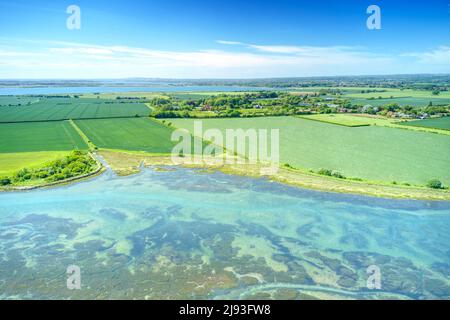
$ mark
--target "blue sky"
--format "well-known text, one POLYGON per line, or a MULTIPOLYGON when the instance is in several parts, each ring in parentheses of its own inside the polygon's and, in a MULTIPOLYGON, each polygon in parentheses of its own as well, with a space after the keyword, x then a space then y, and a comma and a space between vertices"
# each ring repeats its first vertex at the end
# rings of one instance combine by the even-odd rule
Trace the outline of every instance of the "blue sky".
POLYGON ((450 73, 450 7, 448 1, 364 1, 306 1, 284 0, 270 1, 242 0, 238 1, 200 0, 115 1, 111 0, 80 1, 22 0, 8 1, 0 0, 0 78, 111 78, 134 77, 209 78, 235 78, 419 73, 450 73), (81 13, 81 29, 71 31, 66 27, 67 7, 72 4, 79 6, 81 13), (366 27, 367 7, 374 4, 381 8, 381 30, 370 30, 366 27))

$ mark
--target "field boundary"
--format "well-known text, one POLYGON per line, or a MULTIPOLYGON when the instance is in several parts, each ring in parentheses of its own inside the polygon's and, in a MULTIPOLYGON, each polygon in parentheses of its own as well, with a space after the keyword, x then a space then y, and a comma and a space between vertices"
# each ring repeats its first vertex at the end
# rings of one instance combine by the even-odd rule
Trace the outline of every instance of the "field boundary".
POLYGON ((295 115, 294 117, 303 119, 308 120, 324 123, 336 125, 338 125, 351 128, 372 126, 370 125, 372 124, 365 124, 351 125, 347 125, 342 123, 336 122, 328 121, 306 117, 301 115, 295 115))
POLYGON ((89 149, 93 150, 97 149, 97 147, 89 138, 76 124, 71 118, 69 121, 69 122, 71 125, 77 132, 85 142, 88 145, 89 149))
POLYGON ((12 121, 1 121, 0 119, 0 125, 3 124, 7 124, 26 123, 30 123, 51 122, 67 121, 72 120, 95 120, 116 119, 120 119, 141 118, 147 118, 147 116, 113 116, 115 117, 110 117, 82 118, 68 118, 58 119, 38 120, 32 120, 12 121))

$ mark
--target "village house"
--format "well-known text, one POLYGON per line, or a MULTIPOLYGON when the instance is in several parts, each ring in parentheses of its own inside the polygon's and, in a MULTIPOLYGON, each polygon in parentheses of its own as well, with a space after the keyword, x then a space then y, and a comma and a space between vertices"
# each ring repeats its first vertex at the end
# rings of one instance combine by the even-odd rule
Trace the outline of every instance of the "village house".
POLYGON ((202 111, 212 111, 212 106, 211 106, 207 104, 206 104, 202 107, 202 111))

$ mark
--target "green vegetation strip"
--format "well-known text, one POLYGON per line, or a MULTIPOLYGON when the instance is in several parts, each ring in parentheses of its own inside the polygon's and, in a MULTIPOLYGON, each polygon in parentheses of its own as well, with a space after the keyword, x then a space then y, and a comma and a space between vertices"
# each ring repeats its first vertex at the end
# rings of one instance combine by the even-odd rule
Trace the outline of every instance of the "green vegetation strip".
POLYGON ((72 126, 78 133, 84 141, 89 147, 89 148, 91 151, 97 149, 97 148, 89 139, 84 133, 75 123, 73 120, 69 120, 69 122, 72 126))
POLYGON ((371 126, 364 118, 360 118, 349 115, 341 114, 316 114, 312 115, 303 115, 298 117, 303 119, 316 121, 334 124, 348 127, 352 127, 371 126))
MULTIPOLYGON (((276 181, 294 186, 324 191, 370 195, 378 197, 389 198, 412 199, 437 200, 450 200, 450 192, 447 190, 439 190, 422 187, 416 187, 393 185, 385 185, 327 177, 322 175, 285 168, 280 168, 277 174, 270 176, 270 179, 276 181)), ((126 175, 138 172, 141 163, 154 167, 172 165, 172 158, 165 156, 156 156, 152 154, 129 152, 122 152, 105 150, 101 150, 99 153, 110 165, 112 169, 120 175, 126 175)), ((185 161, 184 167, 199 167, 211 170, 218 170, 228 174, 236 174, 246 176, 261 177, 261 167, 257 165, 227 165, 229 164, 210 165, 192 164, 188 157, 181 159, 185 161)))
POLYGON ((86 151, 74 151, 66 157, 52 161, 39 168, 29 169, 31 168, 23 168, 11 175, 0 177, 0 187, 34 186, 62 181, 76 177, 87 175, 99 168, 97 161, 92 158, 86 151))
POLYGON ((43 166, 47 163, 51 162, 69 155, 70 151, 45 151, 43 152, 31 152, 9 153, 0 153, 0 176, 4 176, 11 175, 16 172, 23 168, 35 169, 43 166))

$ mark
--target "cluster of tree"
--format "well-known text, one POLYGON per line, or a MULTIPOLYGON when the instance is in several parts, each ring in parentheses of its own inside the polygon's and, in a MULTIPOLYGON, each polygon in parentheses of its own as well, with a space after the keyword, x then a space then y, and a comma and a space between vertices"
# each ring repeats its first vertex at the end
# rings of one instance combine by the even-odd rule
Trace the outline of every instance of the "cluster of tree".
POLYGON ((72 153, 64 158, 53 161, 41 168, 37 169, 33 169, 23 168, 10 177, 4 177, 0 178, 0 185, 4 186, 14 184, 21 183, 32 180, 44 180, 48 182, 60 181, 92 172, 96 167, 96 162, 87 152, 81 151, 73 151, 72 153))
POLYGON ((321 169, 317 171, 318 174, 341 179, 346 179, 346 177, 344 175, 337 171, 328 169, 321 169))
POLYGON ((445 189, 444 185, 443 184, 440 180, 436 179, 432 179, 427 182, 427 187, 434 189, 445 189))
POLYGON ((123 96, 118 96, 117 95, 116 100, 146 100, 146 97, 139 97, 123 96))
POLYGON ((159 97, 152 99, 149 103, 154 109, 152 116, 156 118, 170 118, 203 117, 213 116, 216 117, 242 117, 269 116, 280 115, 303 114, 309 112, 304 110, 327 100, 318 93, 298 95, 294 95, 287 92, 263 91, 259 92, 230 95, 231 94, 221 94, 198 99, 178 99, 174 97, 159 97))
MULTIPOLYGON (((427 107, 401 106, 396 103, 389 103, 382 106, 362 105, 354 104, 348 99, 341 96, 339 89, 322 89, 318 92, 314 93, 294 94, 287 92, 266 91, 240 94, 221 94, 198 99, 179 99, 173 96, 161 97, 154 98, 149 102, 154 110, 151 116, 158 118, 182 118, 205 117, 243 117, 276 116, 315 113, 338 113, 342 112, 355 113, 378 114, 384 116, 399 116, 420 117, 424 115, 450 114, 450 106, 433 106, 431 102, 427 107)), ((368 89, 367 91, 373 92, 377 89, 368 89)))
POLYGON ((415 117, 419 117, 425 115, 433 116, 434 115, 450 115, 450 106, 433 106, 431 102, 427 107, 414 107, 409 105, 401 106, 396 103, 391 103, 381 106, 373 106, 369 105, 363 106, 358 105, 347 107, 351 110, 358 113, 363 113, 375 115, 388 116, 393 114, 397 114, 403 116, 415 117))

